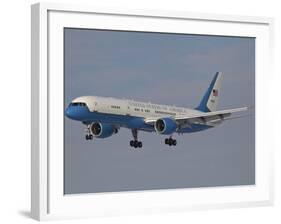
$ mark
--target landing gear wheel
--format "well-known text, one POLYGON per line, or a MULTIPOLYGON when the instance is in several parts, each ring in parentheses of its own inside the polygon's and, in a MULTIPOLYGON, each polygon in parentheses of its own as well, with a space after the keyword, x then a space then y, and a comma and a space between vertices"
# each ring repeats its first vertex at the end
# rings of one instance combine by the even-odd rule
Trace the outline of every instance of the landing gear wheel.
POLYGON ((169 139, 167 137, 165 140, 165 144, 169 144, 169 139))
POLYGON ((174 139, 170 138, 168 143, 170 147, 171 145, 172 147, 173 141, 173 140, 174 139))
POLYGON ((134 141, 132 139, 130 142, 130 146, 133 147, 134 145, 134 141))
POLYGON ((138 146, 138 141, 136 139, 134 142, 134 148, 137 148, 138 146))
POLYGON ((142 148, 142 142, 138 142, 138 147, 141 148, 142 148))
POLYGON ((175 147, 177 144, 177 140, 174 139, 172 142, 172 143, 175 147))

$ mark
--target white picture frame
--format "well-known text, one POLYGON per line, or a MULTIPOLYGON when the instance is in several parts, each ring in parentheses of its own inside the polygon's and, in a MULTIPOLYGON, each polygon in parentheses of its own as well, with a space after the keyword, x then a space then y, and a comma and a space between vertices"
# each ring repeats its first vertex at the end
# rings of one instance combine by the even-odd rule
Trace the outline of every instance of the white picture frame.
POLYGON ((127 214, 159 212, 184 211, 190 209, 198 209, 271 205, 273 201, 273 156, 271 134, 266 130, 270 130, 270 110, 267 105, 269 95, 270 81, 272 75, 273 19, 269 18, 207 14, 200 13, 138 10, 104 9, 88 6, 57 4, 39 3, 31 6, 32 20, 32 143, 31 153, 32 157, 31 172, 31 214, 34 219, 42 220, 104 216, 127 214), (252 186, 220 187, 193 189, 186 189, 95 194, 69 196, 63 195, 63 142, 61 138, 63 132, 62 115, 57 113, 63 105, 62 89, 63 85, 63 40, 62 36, 63 27, 98 28, 115 30, 125 30, 203 34, 213 35, 250 36, 256 38, 256 184, 252 186))

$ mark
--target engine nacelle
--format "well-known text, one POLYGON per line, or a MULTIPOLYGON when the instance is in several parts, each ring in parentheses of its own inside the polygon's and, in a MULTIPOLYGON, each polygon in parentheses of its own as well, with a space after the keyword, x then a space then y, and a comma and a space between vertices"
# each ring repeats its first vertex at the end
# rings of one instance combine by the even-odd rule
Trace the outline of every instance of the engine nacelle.
POLYGON ((177 127, 177 123, 173 119, 169 118, 159 118, 155 123, 154 127, 156 132, 159 134, 169 135, 176 131, 177 127))
POLYGON ((92 123, 90 126, 90 131, 93 136, 97 138, 105 138, 109 137, 114 134, 118 132, 118 130, 111 125, 110 124, 102 123, 92 123))

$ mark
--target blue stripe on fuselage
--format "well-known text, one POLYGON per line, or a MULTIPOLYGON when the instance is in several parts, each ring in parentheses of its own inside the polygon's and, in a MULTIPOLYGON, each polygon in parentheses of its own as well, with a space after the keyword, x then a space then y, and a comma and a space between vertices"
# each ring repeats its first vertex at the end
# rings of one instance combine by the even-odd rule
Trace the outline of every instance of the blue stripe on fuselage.
MULTIPOLYGON (((109 114, 107 113, 93 112, 89 111, 87 107, 79 106, 69 106, 66 110, 65 112, 66 116, 70 118, 71 119, 83 122, 83 123, 88 124, 95 122, 108 123, 113 124, 132 129, 140 129, 150 131, 155 131, 154 126, 146 124, 143 117, 132 116, 128 115, 109 114)), ((188 133, 201 131, 213 127, 208 125, 200 124, 192 124, 191 127, 187 127, 182 129, 177 132, 181 133, 188 133)))
POLYGON ((179 133, 189 133, 201 131, 206 130, 213 127, 214 126, 210 126, 205 124, 191 124, 191 127, 187 127, 180 130, 179 133))

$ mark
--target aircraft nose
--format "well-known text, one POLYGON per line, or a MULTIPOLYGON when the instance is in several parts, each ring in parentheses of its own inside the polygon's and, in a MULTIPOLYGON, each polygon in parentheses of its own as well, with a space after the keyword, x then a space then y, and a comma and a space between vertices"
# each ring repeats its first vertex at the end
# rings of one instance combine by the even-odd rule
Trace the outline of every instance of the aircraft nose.
POLYGON ((65 115, 69 118, 73 118, 73 110, 69 107, 67 107, 65 111, 65 115))
POLYGON ((65 113, 65 115, 69 118, 75 120, 82 120, 87 118, 88 114, 88 109, 84 106, 74 105, 76 106, 70 105, 66 108, 65 113))
POLYGON ((70 107, 69 105, 65 111, 65 114, 68 118, 76 120, 79 116, 80 115, 79 111, 80 112, 79 108, 75 107, 70 105, 70 107))

